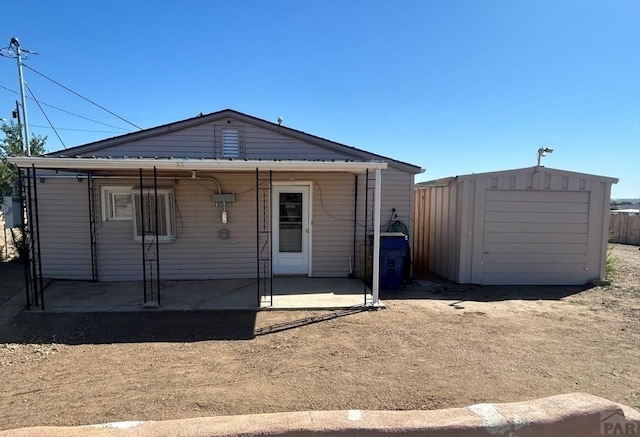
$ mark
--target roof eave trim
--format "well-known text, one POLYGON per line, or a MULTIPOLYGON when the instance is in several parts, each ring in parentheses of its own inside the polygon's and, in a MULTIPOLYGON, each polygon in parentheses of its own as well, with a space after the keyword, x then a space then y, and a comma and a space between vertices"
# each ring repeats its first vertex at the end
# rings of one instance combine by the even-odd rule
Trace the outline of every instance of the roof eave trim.
POLYGON ((489 177, 500 174, 509 173, 515 173, 525 171, 532 171, 536 173, 540 171, 544 171, 561 174, 568 174, 576 176, 583 176, 592 179, 600 180, 617 185, 620 179, 611 177, 593 174, 578 172, 542 166, 534 166, 532 167, 528 167, 498 171, 461 175, 455 176, 461 180, 472 179, 479 177, 489 177))
POLYGON ((436 183, 450 179, 455 179, 461 181, 480 178, 485 178, 507 173, 517 173, 525 171, 532 171, 536 172, 541 171, 546 171, 554 173, 570 174, 576 176, 583 176, 591 179, 595 179, 614 184, 618 183, 620 179, 611 177, 599 175, 577 172, 541 166, 535 166, 531 167, 504 170, 500 170, 489 172, 474 173, 454 176, 452 177, 417 183, 423 186, 429 186, 429 184, 436 183))
POLYGON ((172 159, 159 159, 143 158, 137 159, 119 158, 115 159, 101 158, 62 158, 40 157, 10 157, 9 162, 21 168, 78 170, 90 171, 94 170, 151 170, 155 168, 159 170, 188 171, 248 171, 263 170, 311 172, 310 171, 363 173, 367 170, 386 169, 389 165, 385 162, 374 161, 366 162, 332 161, 313 161, 285 160, 281 161, 253 160, 234 161, 228 160, 172 159))

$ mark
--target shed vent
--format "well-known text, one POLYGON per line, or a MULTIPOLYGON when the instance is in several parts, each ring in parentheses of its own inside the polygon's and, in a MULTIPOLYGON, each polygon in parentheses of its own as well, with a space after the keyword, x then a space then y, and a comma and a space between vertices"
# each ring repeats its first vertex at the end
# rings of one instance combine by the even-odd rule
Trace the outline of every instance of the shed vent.
POLYGON ((222 156, 225 158, 234 158, 240 156, 240 137, 238 129, 224 129, 222 132, 222 156))

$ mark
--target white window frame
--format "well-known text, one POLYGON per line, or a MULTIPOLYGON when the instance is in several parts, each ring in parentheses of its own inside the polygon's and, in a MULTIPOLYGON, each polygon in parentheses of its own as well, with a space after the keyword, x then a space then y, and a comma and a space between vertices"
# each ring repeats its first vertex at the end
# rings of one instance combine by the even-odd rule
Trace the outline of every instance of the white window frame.
POLYGON ((133 209, 134 211, 133 199, 131 195, 132 186, 103 186, 101 189, 101 199, 102 221, 129 221, 133 220, 133 209), (121 215, 117 215, 117 211, 115 209, 115 201, 114 196, 129 195, 131 206, 131 215, 125 216, 121 215))
MULTIPOLYGON (((159 215, 164 215, 167 224, 166 229, 166 233, 158 235, 158 242, 173 242, 176 238, 175 213, 175 195, 173 188, 157 188, 158 197, 165 196, 164 211, 158 210, 159 215)), ((140 196, 140 188, 135 188, 130 190, 133 204, 133 232, 134 240, 140 242, 144 239, 137 228, 138 219, 136 215, 138 209, 135 204, 136 199, 136 195, 140 196)), ((155 192, 153 187, 145 187, 142 191, 144 195, 154 196, 155 192)), ((145 235, 144 242, 155 242, 155 234, 145 235)), ((150 212, 145 207, 145 214, 155 214, 155 207, 150 212)))

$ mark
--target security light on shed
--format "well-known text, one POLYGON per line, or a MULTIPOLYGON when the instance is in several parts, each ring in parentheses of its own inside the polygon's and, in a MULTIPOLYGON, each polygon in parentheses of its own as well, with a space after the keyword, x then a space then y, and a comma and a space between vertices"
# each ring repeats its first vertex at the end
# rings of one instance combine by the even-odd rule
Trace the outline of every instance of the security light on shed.
POLYGON ((540 166, 541 158, 545 156, 549 153, 551 153, 555 150, 553 148, 549 147, 542 147, 538 149, 537 166, 540 166))

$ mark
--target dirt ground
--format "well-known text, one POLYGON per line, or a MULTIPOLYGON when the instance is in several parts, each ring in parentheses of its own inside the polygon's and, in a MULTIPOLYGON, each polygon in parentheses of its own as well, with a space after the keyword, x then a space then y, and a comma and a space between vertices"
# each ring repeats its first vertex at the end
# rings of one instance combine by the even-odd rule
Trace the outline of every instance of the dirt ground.
POLYGON ((616 245, 613 250, 617 272, 610 287, 497 287, 465 286, 429 280, 399 293, 382 295, 388 309, 362 312, 312 313, 295 311, 107 314, 79 315, 21 313, 11 324, 0 326, 0 430, 35 425, 74 425, 129 420, 157 420, 203 416, 317 409, 427 409, 464 406, 481 402, 510 402, 569 392, 585 392, 640 408, 640 255, 639 247, 616 245))

